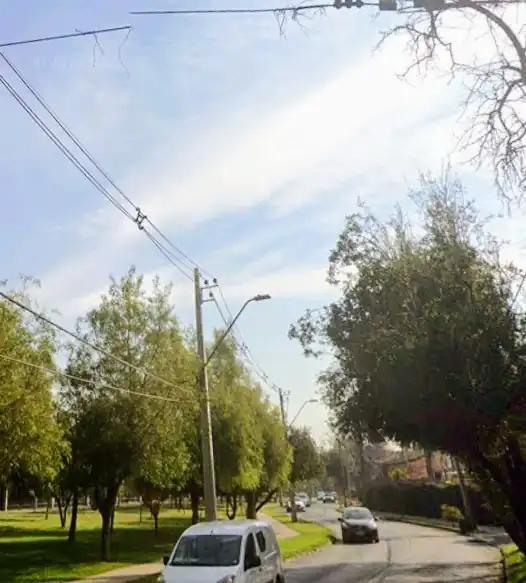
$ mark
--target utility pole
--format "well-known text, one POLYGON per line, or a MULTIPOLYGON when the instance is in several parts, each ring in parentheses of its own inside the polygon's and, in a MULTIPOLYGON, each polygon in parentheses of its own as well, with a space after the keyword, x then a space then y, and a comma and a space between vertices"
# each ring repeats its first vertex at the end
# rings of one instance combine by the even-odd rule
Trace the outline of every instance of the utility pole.
POLYGON ((212 434, 212 429, 208 383, 203 328, 202 310, 203 300, 200 273, 197 267, 194 272, 197 351, 199 362, 198 383, 200 399, 200 428, 202 457, 205 516, 207 521, 217 521, 217 511, 216 488, 212 434))
MULTIPOLYGON (((283 390, 280 388, 278 388, 278 392, 282 419, 283 424, 287 441, 290 443, 290 436, 289 427, 287 421, 284 403, 284 399, 283 390)), ((294 485, 291 480, 289 495, 289 499, 291 508, 291 519, 292 523, 297 522, 297 511, 295 502, 295 498, 294 485)))
POLYGON ((474 518, 469 498, 467 491, 463 469, 457 457, 453 457, 453 463, 456 470, 457 474, 463 507, 465 517, 471 526, 472 525, 476 530, 476 525, 474 521, 474 518))

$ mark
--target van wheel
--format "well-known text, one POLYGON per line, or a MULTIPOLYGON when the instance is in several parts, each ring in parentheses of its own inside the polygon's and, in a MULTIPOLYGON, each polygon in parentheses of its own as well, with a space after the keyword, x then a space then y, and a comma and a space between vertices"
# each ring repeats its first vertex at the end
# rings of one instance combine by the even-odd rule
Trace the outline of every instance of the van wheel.
POLYGON ((278 575, 276 578, 276 583, 283 583, 280 576, 278 575))

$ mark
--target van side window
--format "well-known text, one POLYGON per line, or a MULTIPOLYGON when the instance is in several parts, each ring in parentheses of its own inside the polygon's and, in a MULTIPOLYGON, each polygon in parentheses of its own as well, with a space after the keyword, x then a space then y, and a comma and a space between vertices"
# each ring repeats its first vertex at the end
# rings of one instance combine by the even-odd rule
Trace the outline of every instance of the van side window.
POLYGON ((257 557, 256 545, 254 539, 253 534, 249 533, 247 537, 246 545, 245 549, 244 566, 245 570, 248 570, 253 561, 254 558, 257 557))
POLYGON ((257 531, 256 536, 259 548, 262 553, 266 553, 266 543, 265 536, 263 532, 264 531, 257 531))

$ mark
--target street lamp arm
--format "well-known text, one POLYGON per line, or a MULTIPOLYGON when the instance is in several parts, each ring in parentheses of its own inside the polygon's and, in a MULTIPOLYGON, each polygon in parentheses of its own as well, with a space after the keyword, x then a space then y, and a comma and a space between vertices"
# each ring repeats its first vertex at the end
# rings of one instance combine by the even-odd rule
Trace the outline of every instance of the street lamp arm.
POLYGON ((214 356, 226 337, 230 332, 248 305, 252 302, 265 301, 263 300, 271 299, 270 295, 267 294, 263 295, 257 295, 247 300, 242 306, 236 315, 232 320, 226 329, 216 343, 208 356, 203 364, 203 366, 205 369, 214 356))
POLYGON ((306 406, 307 405, 311 403, 315 403, 319 401, 316 399, 311 399, 304 402, 289 425, 288 429, 290 430, 290 429, 301 413, 306 406))

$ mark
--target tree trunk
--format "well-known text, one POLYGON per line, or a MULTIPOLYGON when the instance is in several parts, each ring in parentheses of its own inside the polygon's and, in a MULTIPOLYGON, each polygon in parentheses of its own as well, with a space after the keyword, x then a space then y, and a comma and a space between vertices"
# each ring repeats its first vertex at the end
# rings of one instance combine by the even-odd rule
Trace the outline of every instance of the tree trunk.
POLYGON ((73 493, 72 505, 70 526, 68 536, 68 542, 73 544, 76 540, 77 520, 78 516, 79 498, 78 492, 76 489, 73 493))
POLYGON ((100 549, 100 555, 101 561, 109 561, 110 554, 111 550, 111 510, 105 508, 99 510, 101 514, 102 520, 101 534, 100 549))
POLYGON ((111 544, 112 518, 114 514, 120 483, 116 483, 102 489, 96 488, 95 493, 96 504, 102 519, 100 553, 102 561, 109 561, 111 553, 111 544))
POLYGON ((256 497, 256 493, 252 491, 245 493, 246 507, 246 519, 257 519, 256 503, 257 501, 256 497))
POLYGON ((234 520, 236 516, 238 505, 238 497, 236 493, 226 496, 225 507, 227 516, 230 520, 234 520))
MULTIPOLYGON (((265 505, 271 501, 273 497, 276 493, 276 490, 271 490, 267 495, 262 501, 257 504, 256 509, 256 513, 260 511, 265 505)), ((260 496, 256 495, 256 499, 260 498, 258 497, 260 496)))
POLYGON ((4 487, 0 487, 0 510, 6 512, 8 511, 9 491, 7 486, 2 486, 4 487))
POLYGON ((192 524, 197 524, 199 521, 199 508, 200 494, 198 486, 193 482, 190 485, 190 497, 191 501, 192 519, 191 517, 192 524))
POLYGON ((434 483, 436 480, 432 462, 433 460, 433 452, 430 452, 426 451, 425 453, 425 457, 426 471, 428 480, 434 483))
POLYGON ((115 505, 112 509, 110 517, 110 533, 113 534, 114 530, 115 512, 115 505))
POLYGON ((59 513, 61 528, 65 528, 66 523, 67 519, 67 515, 70 499, 66 498, 59 495, 57 498, 57 505, 59 513))

